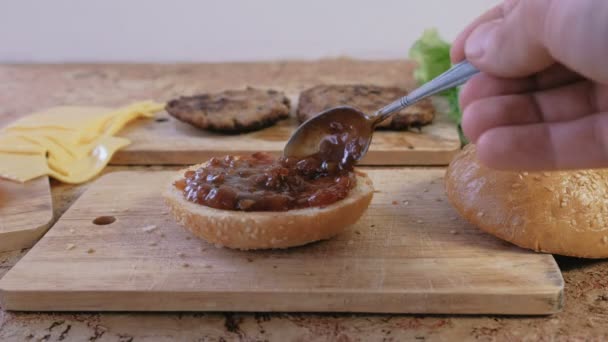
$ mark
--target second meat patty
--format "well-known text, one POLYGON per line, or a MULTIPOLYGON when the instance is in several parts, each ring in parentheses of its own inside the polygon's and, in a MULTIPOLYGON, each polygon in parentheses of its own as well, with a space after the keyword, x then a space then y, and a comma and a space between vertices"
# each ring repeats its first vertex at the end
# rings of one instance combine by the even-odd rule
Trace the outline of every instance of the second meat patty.
MULTIPOLYGON (((301 123, 325 110, 338 106, 352 106, 367 114, 371 114, 395 100, 407 94, 406 90, 396 87, 386 87, 370 85, 319 85, 303 91, 300 95, 297 110, 297 117, 301 123)), ((389 118, 381 123, 378 128, 398 130, 406 130, 412 127, 419 128, 432 122, 435 116, 435 109, 430 99, 425 99, 394 114, 389 118)))

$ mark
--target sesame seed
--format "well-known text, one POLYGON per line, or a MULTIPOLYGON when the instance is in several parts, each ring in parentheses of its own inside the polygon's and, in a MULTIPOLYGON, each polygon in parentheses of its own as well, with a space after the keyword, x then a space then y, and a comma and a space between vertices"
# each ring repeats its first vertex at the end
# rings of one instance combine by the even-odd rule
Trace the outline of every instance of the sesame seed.
POLYGON ((481 211, 477 213, 478 218, 479 217, 483 217, 485 214, 485 213, 481 211))
POLYGON ((75 249, 76 245, 71 243, 70 243, 66 245, 66 250, 71 250, 75 249))
POLYGON ((147 233, 149 233, 157 229, 158 227, 155 225, 148 225, 144 227, 143 226, 142 230, 147 233))
POLYGON ((418 224, 423 223, 423 221, 419 219, 419 220, 416 221, 416 223, 420 223, 418 224))
POLYGON ((73 234, 75 233, 75 230, 73 229, 69 229, 69 232, 73 234))
POLYGON ((540 176, 536 175, 532 177, 534 178, 533 179, 537 181, 538 181, 542 178, 540 176))
POLYGON ((405 206, 409 205, 409 201, 406 200, 402 202, 405 206))
POLYGON ((602 239, 602 241, 604 244, 608 244, 608 236, 604 236, 602 239))
POLYGON ((528 172, 523 172, 523 176, 528 176, 528 172))
POLYGON ((543 172, 542 175, 546 177, 549 177, 550 175, 551 174, 547 172, 543 172))
POLYGON ((513 183, 511 187, 514 189, 520 188, 522 184, 518 183, 513 183))

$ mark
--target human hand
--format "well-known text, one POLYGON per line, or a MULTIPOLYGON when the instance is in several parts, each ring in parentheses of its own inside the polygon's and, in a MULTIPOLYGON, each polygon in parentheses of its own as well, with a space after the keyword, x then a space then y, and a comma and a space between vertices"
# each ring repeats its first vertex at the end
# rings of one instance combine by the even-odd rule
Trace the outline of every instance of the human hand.
POLYGON ((480 161, 490 167, 501 169, 538 170, 608 167, 608 1, 586 0, 506 0, 477 19, 464 30, 454 42, 451 53, 453 63, 465 58, 482 71, 461 89, 460 104, 463 111, 462 126, 465 134, 477 147, 477 154, 480 161))

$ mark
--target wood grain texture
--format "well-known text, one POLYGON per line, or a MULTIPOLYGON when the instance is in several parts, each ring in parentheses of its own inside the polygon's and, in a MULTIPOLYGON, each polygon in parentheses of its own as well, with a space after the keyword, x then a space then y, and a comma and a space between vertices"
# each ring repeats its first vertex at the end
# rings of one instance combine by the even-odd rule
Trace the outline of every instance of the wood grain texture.
POLYGON ((37 178, 25 183, 19 183, 7 180, 0 179, 0 252, 5 251, 16 250, 30 247, 46 232, 53 217, 53 210, 51 193, 48 176, 37 178))
POLYGON ((367 169, 377 189, 372 204, 363 218, 346 232, 331 240, 283 251, 245 252, 216 248, 195 238, 173 222, 160 196, 161 188, 173 173, 167 172, 124 172, 107 175, 91 186, 32 250, 0 280, 0 297, 3 307, 10 310, 123 311, 274 311, 440 313, 548 314, 561 310, 563 285, 561 274, 552 256, 523 250, 494 238, 463 222, 446 202, 442 183, 443 169, 391 169, 367 169), (91 222, 100 216, 113 216, 117 221, 106 225, 96 225, 91 222))

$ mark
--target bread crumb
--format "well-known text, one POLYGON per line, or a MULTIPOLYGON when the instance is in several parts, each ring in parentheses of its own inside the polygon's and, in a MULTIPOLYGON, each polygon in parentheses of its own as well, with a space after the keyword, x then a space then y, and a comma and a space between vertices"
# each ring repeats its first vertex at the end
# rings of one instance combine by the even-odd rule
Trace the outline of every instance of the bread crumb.
POLYGON ((482 217, 486 214, 482 211, 481 211, 477 213, 478 218, 479 217, 482 217))
POLYGON ((547 172, 543 172, 542 175, 546 177, 549 177, 550 175, 551 174, 547 172))
POLYGON ((406 200, 402 202, 405 206, 409 205, 409 201, 406 200))
POLYGON ((399 203, 396 201, 392 201, 393 206, 394 205, 397 205, 399 203))
POLYGON ((192 238, 190 236, 186 236, 186 240, 191 240, 192 238))
POLYGON ((160 237, 163 238, 165 237, 165 234, 164 233, 160 233, 160 237))
POLYGON ((204 252, 208 249, 205 247, 201 247, 200 250, 202 252, 204 252))
POLYGON ((95 251, 95 249, 91 248, 90 247, 87 251, 88 254, 93 254, 95 251))
POLYGON ((150 241, 149 246, 157 246, 157 242, 151 242, 150 241))
POLYGON ((180 253, 177 253, 177 256, 181 258, 183 258, 187 255, 186 254, 182 252, 178 252, 180 253))
POLYGON ((212 268, 212 265, 205 265, 204 268, 208 268, 208 269, 212 268))
POLYGON ((311 276, 313 274, 310 272, 305 272, 306 277, 307 276, 311 276))
POLYGON ((69 229, 69 232, 72 234, 76 233, 75 232, 75 230, 73 229, 69 229))
POLYGON ((428 190, 430 189, 426 188, 422 191, 426 193, 430 191, 428 190))
POLYGON ((604 244, 608 244, 608 236, 604 236, 602 239, 602 241, 604 244))
POLYGON ((353 240, 350 240, 346 243, 349 245, 355 244, 354 243, 354 241, 353 240))
POLYGON ((183 263, 182 266, 182 267, 187 268, 191 266, 187 263, 183 263))
POLYGON ((442 202, 443 200, 440 198, 436 198, 437 203, 438 202, 442 202))
POLYGON ((75 249, 76 245, 71 243, 70 243, 66 245, 66 250, 71 250, 75 249))
POLYGON ((456 235, 459 233, 455 230, 450 230, 450 234, 456 235))
POLYGON ((513 183, 511 187, 515 189, 518 188, 520 188, 522 184, 518 183, 513 183))
POLYGON ((419 220, 416 221, 416 223, 420 223, 418 224, 423 223, 423 221, 419 219, 419 220))
POLYGON ((522 172, 523 176, 528 176, 528 172, 523 172, 523 174, 522 172))
POLYGON ((540 176, 536 175, 532 177, 534 178, 533 179, 537 181, 538 181, 542 178, 540 176))
POLYGON ((156 225, 148 225, 144 227, 143 226, 142 231, 143 231, 147 233, 148 233, 152 232, 158 228, 156 225))

